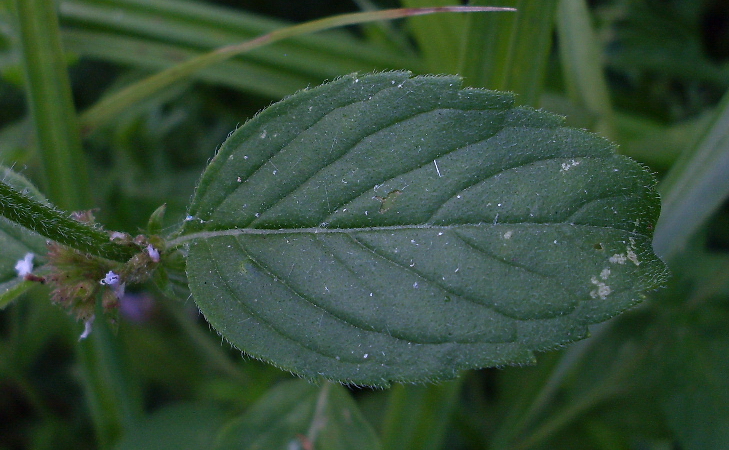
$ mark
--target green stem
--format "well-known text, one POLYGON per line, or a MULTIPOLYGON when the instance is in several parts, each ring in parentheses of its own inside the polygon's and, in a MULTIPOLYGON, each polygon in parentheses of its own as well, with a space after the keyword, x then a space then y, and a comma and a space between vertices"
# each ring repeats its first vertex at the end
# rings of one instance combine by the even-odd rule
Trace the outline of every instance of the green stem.
POLYGON ((83 133, 88 133, 114 117, 127 108, 180 80, 210 65, 224 61, 232 57, 272 43, 296 36, 344 26, 358 24, 380 20, 389 20, 419 15, 450 12, 471 12, 514 11, 514 8, 480 7, 454 7, 406 8, 338 15, 283 28, 242 43, 223 47, 209 53, 194 58, 156 74, 107 97, 81 115, 81 124, 83 133))
POLYGON ((109 236, 106 232, 75 220, 58 210, 24 195, 5 183, 0 182, 0 215, 57 242, 80 251, 112 260, 122 262, 128 261, 140 249, 133 247, 120 245, 111 241, 109 236))
POLYGON ((47 0, 15 0, 14 4, 17 14, 23 53, 22 61, 27 85, 27 94, 34 125, 44 178, 45 192, 52 201, 64 209, 79 209, 91 206, 91 199, 88 178, 68 76, 65 58, 61 44, 60 32, 56 10, 56 2, 47 0))
POLYGON ((81 341, 77 347, 77 356, 81 364, 82 383, 86 393, 86 400, 96 431, 99 448, 104 449, 112 448, 125 431, 133 430, 143 413, 141 389, 130 372, 125 351, 103 316, 103 309, 97 301, 97 319, 93 326, 93 330, 88 338, 81 341))

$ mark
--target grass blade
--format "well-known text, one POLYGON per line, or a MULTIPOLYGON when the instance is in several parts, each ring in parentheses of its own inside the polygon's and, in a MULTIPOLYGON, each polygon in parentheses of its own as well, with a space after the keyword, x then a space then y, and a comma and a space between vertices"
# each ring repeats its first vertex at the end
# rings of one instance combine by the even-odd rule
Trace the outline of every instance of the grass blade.
POLYGON ((593 114, 596 120, 592 129, 607 137, 614 137, 613 124, 613 117, 608 90, 603 71, 600 51, 592 25, 587 5, 585 0, 560 0, 558 6, 557 20, 560 54, 568 96, 576 104, 593 114))
POLYGON ((35 127, 38 148, 41 156, 45 192, 50 200, 62 208, 72 210, 87 207, 91 204, 89 185, 73 103, 64 54, 61 44, 59 27, 54 3, 46 0, 15 0, 23 53, 23 66, 26 77, 28 100, 35 127))
MULTIPOLYGON (((458 73, 458 52, 463 42, 466 17, 457 15, 416 17, 409 20, 408 25, 425 60, 427 70, 432 73, 458 73)), ((454 2, 450 0, 401 0, 402 5, 406 7, 446 6, 454 2)))
POLYGON ((257 48, 292 37, 343 26, 364 23, 379 20, 388 20, 419 15, 448 12, 480 12, 510 10, 506 8, 480 7, 434 7, 413 9, 406 8, 338 15, 277 30, 240 44, 226 46, 180 64, 150 77, 102 100, 82 115, 82 130, 87 133, 112 118, 128 107, 146 98, 150 95, 204 68, 257 48))
POLYGON ((547 58, 551 49, 551 36, 554 26, 553 20, 556 10, 557 0, 546 0, 538 1, 528 0, 506 1, 477 0, 470 3, 476 5, 487 3, 492 4, 514 6, 518 12, 513 15, 469 15, 465 42, 461 55, 461 63, 459 73, 464 76, 466 84, 491 89, 512 91, 519 94, 517 101, 522 104, 536 106, 541 94, 547 58))
POLYGON ((660 186, 663 199, 662 213, 656 227, 654 246, 656 253, 664 259, 670 259, 676 256, 686 244, 693 234, 729 195, 729 181, 726 176, 729 171, 729 92, 727 92, 718 107, 714 121, 696 148, 676 162, 660 186))
MULTIPOLYGON (((100 31, 120 37, 135 38, 141 43, 169 45, 184 51, 207 52, 223 46, 242 42, 290 25, 282 21, 277 21, 243 12, 229 10, 207 5, 203 8, 194 3, 171 0, 144 2, 143 6, 132 0, 113 1, 68 0, 61 4, 62 23, 68 27, 63 31, 100 31)), ((362 41, 340 31, 331 31, 325 36, 303 36, 277 44, 275 50, 269 49, 250 52, 239 59, 274 70, 317 75, 316 81, 367 67, 385 68, 400 67, 415 68, 419 60, 362 41)))
MULTIPOLYGON (((153 41, 110 33, 86 30, 67 30, 63 33, 64 43, 68 49, 84 56, 155 71, 165 70, 178 64, 183 61, 204 55, 203 51, 153 41)), ((194 79, 229 87, 246 92, 276 98, 280 98, 294 91, 319 82, 327 76, 318 77, 310 74, 297 73, 247 60, 233 59, 199 70, 190 76, 194 79)))

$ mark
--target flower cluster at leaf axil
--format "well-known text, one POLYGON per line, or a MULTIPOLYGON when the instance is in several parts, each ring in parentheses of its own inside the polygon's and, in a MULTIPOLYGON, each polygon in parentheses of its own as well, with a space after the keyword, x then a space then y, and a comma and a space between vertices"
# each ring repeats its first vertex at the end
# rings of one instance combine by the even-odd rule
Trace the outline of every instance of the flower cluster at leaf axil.
POLYGON ((53 242, 49 243, 48 257, 51 269, 51 273, 48 279, 52 287, 52 300, 68 309, 79 319, 88 322, 95 316, 97 299, 101 295, 101 305, 105 313, 111 315, 112 321, 119 306, 119 301, 124 295, 126 285, 142 283, 150 279, 160 260, 161 239, 140 235, 134 238, 125 233, 111 232, 110 239, 118 244, 132 246, 140 250, 125 263, 117 262, 79 251, 53 242))

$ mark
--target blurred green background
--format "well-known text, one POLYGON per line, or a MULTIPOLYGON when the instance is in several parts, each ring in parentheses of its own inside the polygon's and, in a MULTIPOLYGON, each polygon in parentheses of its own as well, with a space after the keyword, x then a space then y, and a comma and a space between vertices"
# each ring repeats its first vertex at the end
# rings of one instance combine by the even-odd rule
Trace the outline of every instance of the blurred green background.
MULTIPOLYGON (((377 390, 314 386, 302 381, 285 383, 294 377, 233 350, 206 324, 183 289, 172 299, 145 285, 131 292, 124 303, 117 331, 98 321, 92 339, 77 342, 84 327, 48 300, 48 291, 39 286, 0 312, 0 449, 185 448, 227 448, 225 438, 241 432, 242 448, 273 448, 285 422, 306 429, 318 400, 331 388, 332 405, 346 407, 353 419, 330 425, 343 439, 317 443, 312 448, 460 449, 729 449, 729 144, 729 2, 723 0, 507 0, 472 4, 516 6, 520 13, 448 14, 358 26, 289 39, 207 68, 97 125, 87 112, 97 101, 162 69, 224 45, 241 42, 285 25, 341 13, 390 7, 454 4, 439 0, 302 0, 193 2, 178 0, 1 0, 0 11, 0 162, 27 176, 53 201, 68 210, 94 207, 97 220, 107 228, 137 234, 156 207, 167 204, 166 231, 181 221, 202 169, 231 130, 274 101, 301 89, 349 73, 405 68, 417 73, 460 73, 470 85, 518 92, 519 102, 566 115, 568 124, 593 130, 620 144, 620 151, 647 165, 659 177, 665 212, 656 229, 655 250, 668 261, 673 273, 670 283, 641 306, 593 330, 593 337, 561 351, 539 354, 537 366, 474 370, 452 382, 377 390), (73 103, 80 119, 60 101, 45 96, 36 101, 70 120, 69 162, 57 162, 40 136, 47 128, 29 106, 39 89, 28 77, 49 59, 20 32, 44 10, 57 14, 61 28, 36 31, 59 39, 65 53, 55 55, 67 64, 73 103), (301 417, 294 415, 297 404, 307 408, 301 417), (40 66, 28 64, 36 51, 40 66)), ((305 435, 288 442, 289 448, 310 448, 305 435)))

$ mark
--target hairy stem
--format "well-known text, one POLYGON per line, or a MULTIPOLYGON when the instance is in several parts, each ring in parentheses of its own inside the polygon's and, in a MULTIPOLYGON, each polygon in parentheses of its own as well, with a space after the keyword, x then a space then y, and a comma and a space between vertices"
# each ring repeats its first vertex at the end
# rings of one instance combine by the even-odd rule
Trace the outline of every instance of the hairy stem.
POLYGON ((140 250, 136 247, 120 245, 111 241, 107 233, 99 229, 75 220, 59 210, 28 197, 7 184, 0 182, 0 215, 54 241, 77 250, 107 259, 122 262, 126 262, 140 250))

